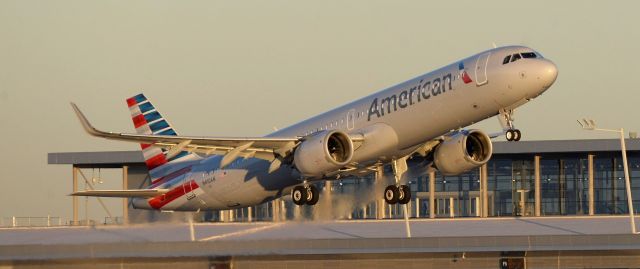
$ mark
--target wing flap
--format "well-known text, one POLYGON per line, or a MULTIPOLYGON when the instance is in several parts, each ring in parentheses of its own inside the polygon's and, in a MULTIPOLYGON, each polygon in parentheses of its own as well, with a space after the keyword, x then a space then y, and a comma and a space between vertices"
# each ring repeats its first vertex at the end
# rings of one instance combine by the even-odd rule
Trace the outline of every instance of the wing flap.
POLYGON ((167 193, 170 190, 166 189, 132 189, 130 190, 92 190, 80 191, 69 194, 72 196, 84 196, 107 197, 119 197, 128 198, 139 197, 146 198, 153 197, 167 193))

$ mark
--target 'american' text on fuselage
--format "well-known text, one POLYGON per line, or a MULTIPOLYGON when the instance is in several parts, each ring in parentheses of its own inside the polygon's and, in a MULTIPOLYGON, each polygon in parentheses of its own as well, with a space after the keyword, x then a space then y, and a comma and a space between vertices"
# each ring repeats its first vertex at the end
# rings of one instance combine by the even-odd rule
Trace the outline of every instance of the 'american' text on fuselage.
POLYGON ((448 86, 448 90, 452 90, 452 76, 450 72, 441 78, 439 77, 431 81, 427 81, 423 83, 424 79, 420 80, 417 85, 405 90, 401 91, 398 95, 394 94, 384 98, 379 102, 378 98, 374 98, 369 110, 368 113, 367 121, 370 121, 372 116, 380 117, 385 116, 385 106, 387 110, 386 114, 390 114, 393 106, 393 111, 397 111, 398 107, 402 109, 415 104, 424 100, 430 99, 433 96, 437 96, 447 91, 447 84, 448 86))

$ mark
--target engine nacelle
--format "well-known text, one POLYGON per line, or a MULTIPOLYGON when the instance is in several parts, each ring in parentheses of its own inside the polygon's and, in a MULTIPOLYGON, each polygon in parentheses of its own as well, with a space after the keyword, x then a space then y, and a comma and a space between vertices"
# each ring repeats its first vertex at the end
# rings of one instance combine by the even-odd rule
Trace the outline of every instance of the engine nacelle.
POLYGON ((444 175, 457 175, 482 165, 490 160, 492 153, 492 143, 489 136, 479 130, 470 130, 468 131, 463 131, 445 139, 435 150, 434 155, 434 163, 437 169, 444 175))
POLYGON ((296 149, 294 155, 294 162, 295 166, 302 175, 306 177, 320 177, 327 173, 335 171, 341 168, 350 162, 353 156, 354 147, 350 137, 345 133, 338 131, 324 131, 310 137, 301 143, 296 149))

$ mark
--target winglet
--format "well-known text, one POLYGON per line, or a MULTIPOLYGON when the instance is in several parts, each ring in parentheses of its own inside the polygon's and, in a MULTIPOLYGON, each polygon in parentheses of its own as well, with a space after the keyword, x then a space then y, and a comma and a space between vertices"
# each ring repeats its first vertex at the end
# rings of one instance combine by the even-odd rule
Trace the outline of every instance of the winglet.
POLYGON ((72 102, 70 103, 76 114, 82 126, 85 130, 88 133, 93 136, 102 136, 103 133, 104 135, 104 132, 98 130, 91 125, 91 124, 80 110, 75 103, 72 102))

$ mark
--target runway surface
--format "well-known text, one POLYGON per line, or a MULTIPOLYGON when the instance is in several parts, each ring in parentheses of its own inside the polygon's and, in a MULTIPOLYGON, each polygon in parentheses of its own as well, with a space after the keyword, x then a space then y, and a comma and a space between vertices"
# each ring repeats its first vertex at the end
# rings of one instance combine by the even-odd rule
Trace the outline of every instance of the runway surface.
MULTIPOLYGON (((597 235, 630 234, 629 217, 619 216, 607 216, 605 217, 565 217, 458 219, 422 219, 410 220, 412 238, 507 236, 579 235, 597 235)), ((296 222, 291 221, 278 223, 265 222, 249 223, 194 223, 194 233, 196 241, 267 241, 290 240, 400 238, 406 238, 406 233, 404 220, 361 220, 359 221, 330 221, 316 222, 312 221, 296 222)), ((8 228, 0 229, 0 246, 23 245, 91 244, 129 242, 182 242, 190 241, 190 232, 188 223, 156 223, 122 226, 27 228, 8 228)), ((635 221, 640 224, 640 218, 635 221)))

